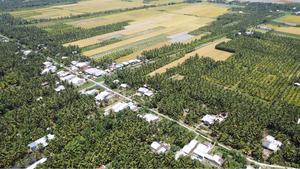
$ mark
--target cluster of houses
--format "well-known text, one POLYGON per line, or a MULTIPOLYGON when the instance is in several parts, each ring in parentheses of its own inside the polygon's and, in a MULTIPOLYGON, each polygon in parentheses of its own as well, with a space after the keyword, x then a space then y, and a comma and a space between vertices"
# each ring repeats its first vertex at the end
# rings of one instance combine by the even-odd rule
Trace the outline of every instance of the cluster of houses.
POLYGON ((204 161, 204 160, 212 163, 216 165, 220 166, 222 165, 224 161, 221 156, 217 155, 211 155, 210 153, 211 149, 212 151, 213 145, 207 142, 205 143, 200 143, 196 140, 191 140, 188 144, 184 146, 181 150, 176 153, 175 158, 177 160, 182 156, 189 156, 194 160, 204 161))
MULTIPOLYGON (((42 148, 48 146, 49 142, 50 141, 54 139, 56 137, 52 134, 49 134, 45 136, 40 138, 29 144, 28 145, 29 150, 31 151, 35 151, 39 149, 40 148, 42 148)), ((27 167, 25 168, 28 169, 35 169, 38 165, 43 163, 47 161, 47 158, 45 157, 42 158, 36 161, 27 167)))
POLYGON ((170 145, 166 143, 155 141, 154 142, 153 141, 151 145, 150 145, 153 152, 158 154, 165 153, 170 149, 170 145))
POLYGON ((106 75, 106 74, 110 72, 111 71, 107 70, 106 71, 90 66, 90 62, 85 61, 83 62, 76 61, 72 61, 70 67, 69 65, 69 69, 80 74, 82 74, 84 71, 84 77, 88 78, 92 77, 95 78, 106 75))
POLYGON ((141 61, 140 59, 131 59, 133 60, 125 61, 123 62, 118 64, 114 63, 110 66, 110 70, 114 71, 113 70, 121 69, 125 67, 134 65, 142 62, 141 61))
POLYGON ((212 115, 208 114, 204 116, 201 120, 203 123, 204 124, 210 126, 208 125, 212 125, 216 122, 220 122, 219 123, 225 120, 227 117, 228 116, 227 113, 221 113, 217 115, 212 115))
POLYGON ((85 83, 87 81, 83 78, 78 77, 78 76, 66 71, 60 70, 62 71, 57 72, 57 75, 60 80, 63 81, 68 82, 66 83, 71 84, 75 86, 79 86, 85 83))
POLYGON ((47 61, 43 63, 43 68, 41 74, 42 75, 44 75, 50 73, 55 73, 57 71, 57 67, 55 65, 54 66, 52 62, 48 61, 47 61))

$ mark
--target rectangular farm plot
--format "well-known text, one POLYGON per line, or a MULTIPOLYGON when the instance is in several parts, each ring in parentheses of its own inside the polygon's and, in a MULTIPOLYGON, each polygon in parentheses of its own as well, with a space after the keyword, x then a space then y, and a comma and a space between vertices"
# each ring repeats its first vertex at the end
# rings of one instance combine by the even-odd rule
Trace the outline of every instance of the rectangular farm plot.
POLYGON ((269 25, 267 26, 275 30, 275 31, 291 34, 300 35, 300 27, 286 26, 279 26, 273 25, 269 25))
POLYGON ((230 57, 233 54, 231 53, 215 49, 215 46, 222 42, 227 42, 231 39, 222 38, 196 50, 192 52, 187 54, 183 57, 162 67, 154 71, 149 74, 150 76, 154 76, 156 74, 160 74, 164 73, 169 69, 177 66, 183 63, 188 59, 196 55, 197 54, 200 56, 209 57, 217 61, 223 61, 230 57))
POLYGON ((77 15, 86 13, 91 12, 96 12, 112 10, 121 8, 121 9, 137 7, 143 6, 144 4, 142 0, 125 1, 123 0, 85 0, 74 4, 60 5, 44 8, 40 8, 27 10, 12 12, 12 15, 21 17, 25 17, 29 19, 43 19, 56 18, 68 16, 73 15, 77 15))
POLYGON ((280 22, 288 24, 291 24, 300 25, 300 16, 294 15, 287 15, 282 17, 281 16, 278 20, 277 18, 277 21, 280 22))
MULTIPOLYGON (((186 3, 176 5, 159 7, 147 9, 142 9, 93 18, 83 19, 68 23, 72 25, 87 28, 91 28, 97 26, 101 26, 103 20, 104 24, 125 20, 131 20, 130 24, 123 30, 118 31, 81 40, 65 44, 65 46, 72 45, 77 45, 81 48, 99 43, 103 41, 117 36, 121 41, 101 47, 83 52, 84 56, 98 58, 117 51, 123 50, 126 48, 135 49, 133 54, 131 54, 126 58, 134 58, 143 50, 152 46, 161 45, 161 43, 166 43, 164 44, 179 42, 186 42, 196 38, 186 33, 201 27, 206 26, 215 20, 215 17, 223 14, 223 13, 228 11, 227 7, 206 3, 194 3, 190 4, 186 3), (208 14, 208 10, 213 10, 216 14, 208 14), (204 17, 207 13, 208 17, 204 17)), ((127 60, 123 56, 120 60, 127 60)))

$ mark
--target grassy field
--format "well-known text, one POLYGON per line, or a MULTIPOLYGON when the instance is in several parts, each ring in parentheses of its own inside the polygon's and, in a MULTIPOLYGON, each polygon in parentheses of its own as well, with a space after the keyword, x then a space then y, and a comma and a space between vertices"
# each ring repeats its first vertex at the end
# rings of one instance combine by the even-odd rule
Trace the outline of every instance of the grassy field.
POLYGON ((183 57, 162 67, 158 69, 157 69, 149 74, 150 76, 154 76, 155 74, 159 74, 164 73, 169 69, 173 67, 175 67, 183 63, 188 59, 196 55, 197 54, 200 56, 209 57, 217 61, 223 61, 225 60, 232 55, 232 54, 228 52, 222 51, 215 49, 215 46, 220 43, 229 41, 231 39, 222 38, 211 43, 192 52, 187 54, 183 57))
POLYGON ((61 5, 52 6, 44 8, 39 8, 26 10, 16 11, 11 13, 15 16, 24 17, 28 19, 43 19, 56 18, 74 15, 77 15, 87 13, 98 12, 118 9, 122 9, 138 7, 145 6, 143 5, 163 4, 171 2, 180 2, 183 0, 163 0, 153 1, 147 4, 143 3, 143 0, 83 0, 78 3, 73 4, 61 5))
POLYGON ((285 15, 285 16, 278 18, 276 21, 284 23, 296 24, 299 25, 300 23, 300 16, 292 15, 285 15))
POLYGON ((300 27, 284 26, 270 25, 271 24, 267 25, 269 27, 275 30, 275 31, 291 34, 300 35, 300 27))

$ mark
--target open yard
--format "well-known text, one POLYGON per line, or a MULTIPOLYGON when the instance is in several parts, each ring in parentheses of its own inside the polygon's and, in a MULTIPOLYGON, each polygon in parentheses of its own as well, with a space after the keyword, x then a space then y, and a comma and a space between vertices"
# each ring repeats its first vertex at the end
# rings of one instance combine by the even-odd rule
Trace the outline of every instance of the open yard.
POLYGON ((76 15, 95 12, 106 11, 110 10, 131 8, 136 7, 140 7, 146 5, 159 4, 164 3, 175 2, 179 2, 183 0, 163 0, 153 1, 144 5, 143 0, 83 0, 78 3, 63 5, 58 5, 44 8, 40 8, 24 10, 12 12, 14 16, 24 17, 28 19, 41 19, 56 18, 74 15, 76 15))
MULTIPOLYGON (((69 43, 64 45, 77 45, 80 47, 84 47, 92 45, 114 37, 119 37, 122 41, 88 51, 86 51, 82 54, 89 57, 101 57, 107 54, 126 48, 135 48, 134 53, 127 58, 135 58, 142 50, 147 49, 152 46, 159 46, 164 45, 161 43, 167 44, 171 42, 187 42, 198 37, 194 37, 185 33, 209 24, 219 16, 227 12, 229 8, 208 3, 196 3, 194 4, 181 4, 170 6, 166 6, 148 9, 144 9, 131 11, 99 17, 79 20, 75 22, 66 23, 72 25, 86 28, 90 28, 124 20, 131 20, 130 25, 123 30, 118 31, 81 40, 69 43)), ((125 61, 124 57, 120 60, 125 61)))
POLYGON ((162 67, 158 69, 157 69, 149 74, 150 76, 154 76, 155 74, 159 74, 164 73, 169 69, 173 67, 175 67, 183 63, 188 59, 191 57, 195 56, 196 54, 200 55, 198 56, 209 57, 217 61, 223 61, 230 57, 232 53, 227 52, 218 50, 216 49, 215 48, 216 45, 222 42, 226 42, 230 40, 231 39, 222 38, 211 43, 192 52, 187 54, 183 57, 162 67))

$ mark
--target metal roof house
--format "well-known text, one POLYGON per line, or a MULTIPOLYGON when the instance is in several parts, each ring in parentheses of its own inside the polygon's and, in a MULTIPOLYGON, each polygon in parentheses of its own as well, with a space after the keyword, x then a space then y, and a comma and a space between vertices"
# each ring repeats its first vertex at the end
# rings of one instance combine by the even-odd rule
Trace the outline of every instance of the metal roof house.
POLYGON ((29 144, 28 143, 28 148, 29 146, 30 150, 34 151, 35 150, 40 146, 45 147, 48 145, 48 141, 49 141, 55 138, 55 136, 51 134, 49 134, 45 136, 40 138, 37 140, 29 144))
POLYGON ((138 90, 138 92, 144 95, 149 97, 153 95, 154 93, 150 90, 144 87, 140 87, 138 90))
POLYGON ((151 122, 156 122, 160 120, 161 119, 157 116, 153 114, 149 113, 148 114, 142 115, 139 116, 144 119, 148 122, 150 123, 151 122))
POLYGON ((128 108, 129 106, 127 103, 123 102, 119 102, 115 104, 114 104, 111 109, 112 109, 112 111, 116 113, 128 108))
POLYGON ((86 73, 97 77, 100 76, 106 75, 108 73, 106 72, 103 70, 102 70, 95 68, 89 68, 85 70, 86 73))
POLYGON ((274 137, 269 135, 264 138, 262 143, 263 147, 264 147, 270 150, 275 151, 279 150, 282 145, 282 143, 274 138, 274 137))
POLYGON ((25 168, 28 169, 35 169, 38 165, 43 163, 47 161, 47 158, 43 158, 39 160, 27 167, 25 168))
POLYGON ((100 93, 95 97, 96 101, 102 101, 108 98, 111 94, 110 92, 105 90, 106 91, 104 91, 100 93))
POLYGON ((151 148, 154 152, 159 154, 167 152, 170 148, 170 144, 169 146, 168 144, 155 141, 153 143, 152 141, 151 148))

